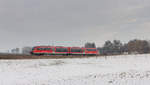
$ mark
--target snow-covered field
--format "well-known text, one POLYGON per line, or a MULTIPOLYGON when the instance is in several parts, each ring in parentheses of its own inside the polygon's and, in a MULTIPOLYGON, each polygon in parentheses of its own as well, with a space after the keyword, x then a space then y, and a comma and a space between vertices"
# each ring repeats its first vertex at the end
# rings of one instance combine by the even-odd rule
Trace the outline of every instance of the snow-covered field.
POLYGON ((0 85, 150 85, 150 54, 146 54, 144 55, 131 55, 104 57, 84 58, 63 59, 49 59, 19 60, 0 60, 0 85))

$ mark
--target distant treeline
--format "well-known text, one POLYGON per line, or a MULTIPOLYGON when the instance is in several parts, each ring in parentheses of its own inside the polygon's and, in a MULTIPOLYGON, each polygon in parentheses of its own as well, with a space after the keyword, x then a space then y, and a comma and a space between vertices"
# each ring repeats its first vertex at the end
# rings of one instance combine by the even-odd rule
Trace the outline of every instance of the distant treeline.
MULTIPOLYGON (((103 46, 104 47, 97 47, 97 50, 98 48, 100 54, 103 55, 113 55, 128 54, 141 54, 150 53, 150 42, 146 40, 133 39, 135 40, 131 40, 127 43, 124 43, 124 44, 119 40, 109 41, 111 40, 106 41, 103 46)), ((94 43, 87 43, 86 42, 85 47, 96 47, 94 43)))

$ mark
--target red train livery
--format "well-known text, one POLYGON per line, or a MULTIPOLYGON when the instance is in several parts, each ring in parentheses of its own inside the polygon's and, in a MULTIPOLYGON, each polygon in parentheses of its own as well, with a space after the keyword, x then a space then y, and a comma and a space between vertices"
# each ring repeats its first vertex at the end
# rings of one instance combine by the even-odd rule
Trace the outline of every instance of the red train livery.
POLYGON ((31 54, 36 55, 98 55, 99 54, 97 49, 95 48, 90 48, 76 47, 69 47, 55 46, 37 46, 33 47, 31 54))

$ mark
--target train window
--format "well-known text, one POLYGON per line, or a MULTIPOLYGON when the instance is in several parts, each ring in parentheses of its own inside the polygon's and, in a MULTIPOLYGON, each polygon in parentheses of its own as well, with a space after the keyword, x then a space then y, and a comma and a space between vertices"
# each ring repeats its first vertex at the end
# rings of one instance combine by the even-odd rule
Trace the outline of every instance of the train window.
POLYGON ((48 48, 44 48, 42 49, 46 51, 47 49, 48 48))
POLYGON ((50 48, 44 48, 44 50, 53 50, 50 48))
POLYGON ((48 50, 52 50, 52 48, 48 48, 48 50))
POLYGON ((42 50, 42 48, 37 48, 37 50, 42 50))
POLYGON ((71 52, 82 52, 82 49, 76 48, 71 48, 71 52))
POLYGON ((68 52, 68 49, 66 48, 56 48, 56 52, 68 52))
POLYGON ((96 51, 96 49, 85 49, 88 51, 96 51))

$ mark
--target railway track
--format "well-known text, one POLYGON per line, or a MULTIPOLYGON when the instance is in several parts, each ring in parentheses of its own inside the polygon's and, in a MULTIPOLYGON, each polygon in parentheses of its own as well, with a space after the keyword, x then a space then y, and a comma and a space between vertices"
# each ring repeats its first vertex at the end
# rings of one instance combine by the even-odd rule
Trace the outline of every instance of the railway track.
POLYGON ((67 58, 80 58, 93 57, 97 57, 95 56, 78 56, 74 55, 68 56, 54 55, 46 56, 48 55, 40 56, 30 55, 16 54, 10 54, 0 53, 0 59, 54 59, 67 58))

